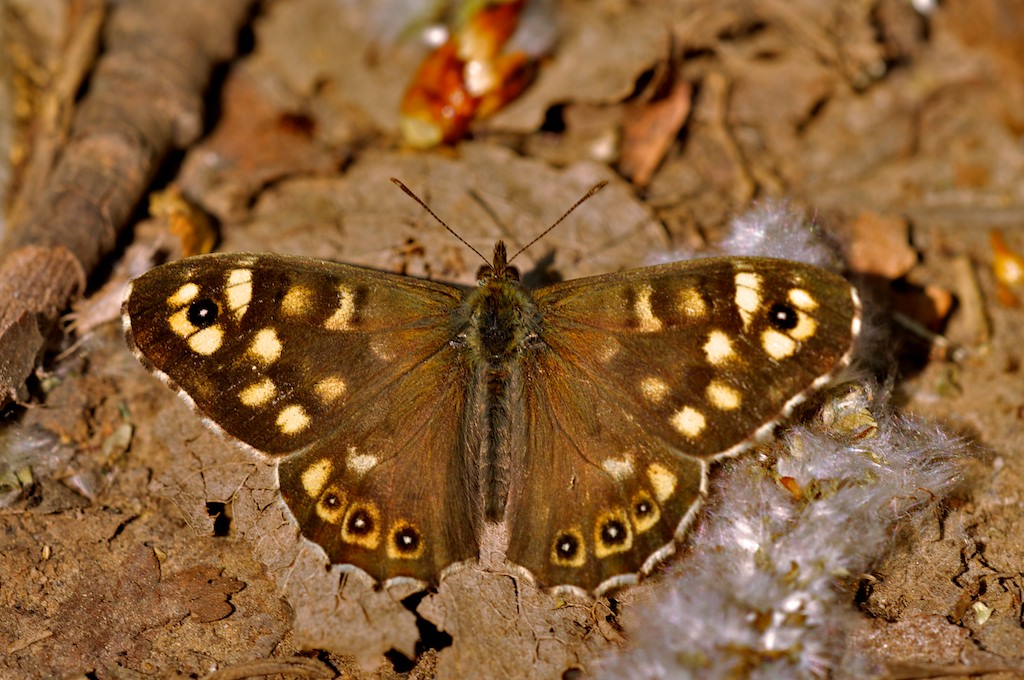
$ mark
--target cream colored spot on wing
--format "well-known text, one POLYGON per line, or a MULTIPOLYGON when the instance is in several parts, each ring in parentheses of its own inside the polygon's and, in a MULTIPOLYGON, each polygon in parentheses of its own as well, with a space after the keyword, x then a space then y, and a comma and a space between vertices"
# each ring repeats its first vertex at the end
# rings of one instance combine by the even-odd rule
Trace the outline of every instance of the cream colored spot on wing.
POLYGON ((310 308, 312 299, 312 291, 307 287, 299 285, 293 285, 285 294, 281 301, 281 311, 284 315, 291 316, 298 316, 307 313, 310 308))
POLYGON ((218 324, 198 331, 190 336, 188 340, 189 347, 198 354, 206 356, 211 355, 222 347, 224 333, 218 324))
POLYGON ((265 365, 271 364, 279 359, 282 351, 282 345, 278 337, 276 330, 272 328, 264 328, 256 333, 249 347, 249 354, 260 362, 265 365))
POLYGON ((817 322, 810 316, 802 312, 797 312, 798 316, 798 322, 796 326, 788 332, 788 335, 795 340, 799 341, 803 341, 813 337, 817 330, 817 322))
POLYGON ((235 269, 228 273, 226 291, 228 306, 233 312, 236 318, 240 319, 244 316, 252 297, 252 269, 235 269))
POLYGON ((632 456, 627 454, 621 458, 606 458, 601 464, 603 469, 616 480, 620 481, 632 476, 634 473, 634 464, 632 456))
POLYGON ((380 460, 378 456, 370 454, 360 454, 354 446, 348 447, 346 462, 346 467, 353 473, 360 476, 366 474, 379 464, 380 460))
POLYGON ((669 385, 661 378, 651 376, 643 378, 640 382, 640 386, 641 394, 649 401, 656 404, 662 402, 669 393, 670 389, 669 385))
POLYGON ((759 292, 761 285, 761 277, 757 273, 746 271, 740 271, 735 274, 734 281, 736 287, 747 288, 759 292))
POLYGON ((702 318, 708 313, 707 306, 703 298, 696 289, 689 288, 679 291, 678 310, 688 317, 695 318, 702 318))
POLYGON ((348 287, 344 285, 339 285, 338 289, 339 299, 338 305, 335 311, 324 323, 324 327, 330 330, 340 331, 349 329, 351 321, 355 312, 355 297, 353 291, 348 287))
POLYGON ((761 276, 751 272, 738 272, 734 279, 736 289, 735 294, 735 302, 745 328, 753 322, 754 313, 761 307, 761 276))
POLYGON ((318 381, 313 388, 318 397, 322 402, 327 403, 333 402, 343 397, 347 389, 347 384, 342 378, 335 376, 331 376, 318 381))
POLYGON ((173 308, 179 308, 189 303, 198 296, 200 290, 197 284, 189 282, 178 288, 172 295, 167 298, 167 304, 173 308))
POLYGON ((241 390, 239 394, 239 399, 242 404, 251 407, 262 407, 269 403, 277 394, 277 388, 273 381, 269 378, 264 379, 249 386, 241 390))
POLYGON ((172 331, 181 338, 187 339, 199 330, 196 326, 188 320, 188 308, 184 308, 169 316, 168 323, 172 331))
POLYGON ((278 415, 276 423, 281 432, 289 435, 298 433, 304 430, 309 426, 310 419, 301 405, 290 405, 283 408, 278 415))
POLYGON ((718 366, 734 358, 735 354, 730 337, 724 332, 720 330, 713 330, 708 334, 708 338, 703 348, 707 359, 710 364, 718 366))
POLYGON ((674 495, 678 481, 677 476, 661 464, 653 463, 647 467, 647 474, 655 494, 657 501, 662 504, 674 495))
POLYGON ((648 284, 643 284, 639 290, 634 305, 634 312, 639 323, 639 330, 642 332, 656 332, 662 329, 663 325, 661 321, 654 314, 651 301, 653 290, 652 286, 648 284))
POLYGON ((790 302, 800 309, 809 312, 813 311, 818 308, 818 303, 808 291, 800 288, 794 288, 789 290, 788 297, 790 302))
POLYGON ((307 467, 303 472, 300 478, 303 488, 309 497, 314 498, 318 497, 325 486, 333 470, 333 465, 329 458, 321 458, 307 467))
POLYGON ((718 381, 712 381, 706 389, 706 396, 712 405, 721 410, 733 410, 739 407, 742 402, 742 396, 740 392, 734 388, 718 381))
POLYGON ((696 437, 704 430, 706 423, 705 416, 699 411, 689 406, 685 406, 678 411, 671 417, 670 422, 673 428, 679 433, 691 438, 696 437))
POLYGON ((796 341, 788 335, 770 328, 762 333, 762 346, 766 353, 774 359, 779 360, 785 359, 790 357, 795 353, 796 347, 796 341))

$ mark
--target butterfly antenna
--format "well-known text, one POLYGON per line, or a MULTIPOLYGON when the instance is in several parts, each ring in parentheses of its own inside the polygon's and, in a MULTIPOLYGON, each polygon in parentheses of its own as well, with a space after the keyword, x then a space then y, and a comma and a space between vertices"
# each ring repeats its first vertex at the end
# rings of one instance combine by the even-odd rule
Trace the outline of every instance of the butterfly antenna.
POLYGON ((554 229, 581 205, 607 186, 608 181, 601 181, 593 187, 573 204, 563 215, 550 226, 537 236, 508 259, 509 264, 517 257, 554 229))
POLYGON ((475 248, 450 227, 422 200, 415 194, 402 182, 398 178, 391 177, 390 180, 400 188, 405 193, 415 201, 439 223, 448 231, 473 252, 479 256, 487 265, 491 262, 485 257, 475 248))

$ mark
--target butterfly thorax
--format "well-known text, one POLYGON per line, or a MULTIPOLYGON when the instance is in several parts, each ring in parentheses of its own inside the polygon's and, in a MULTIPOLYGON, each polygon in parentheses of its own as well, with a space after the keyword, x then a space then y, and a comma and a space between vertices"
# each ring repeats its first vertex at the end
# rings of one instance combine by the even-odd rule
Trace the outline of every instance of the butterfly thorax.
POLYGON ((479 286, 468 294, 463 302, 469 314, 469 326, 466 333, 466 339, 474 357, 494 364, 518 353, 538 336, 540 325, 540 314, 531 296, 518 282, 518 272, 507 264, 505 245, 500 241, 495 248, 493 263, 481 269, 479 286))

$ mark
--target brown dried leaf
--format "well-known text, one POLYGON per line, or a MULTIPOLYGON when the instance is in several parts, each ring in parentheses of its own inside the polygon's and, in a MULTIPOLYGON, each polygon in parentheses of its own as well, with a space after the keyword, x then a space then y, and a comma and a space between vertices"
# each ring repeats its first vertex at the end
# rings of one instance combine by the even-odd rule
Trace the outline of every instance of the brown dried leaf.
POLYGON ((439 652, 437 678, 459 678, 472 676, 475 669, 486 668, 494 677, 513 678, 564 677, 585 665, 588 658, 613 648, 623 640, 603 619, 610 613, 604 603, 571 597, 562 598, 541 592, 509 573, 485 572, 478 569, 464 569, 447 578, 435 595, 428 596, 418 608, 419 614, 453 637, 453 644, 439 652))
POLYGON ((522 96, 482 124, 481 129, 527 133, 537 130, 542 124, 547 111, 559 103, 576 102, 598 104, 622 101, 632 93, 641 74, 652 68, 670 52, 670 27, 666 20, 667 8, 657 3, 610 3, 564 3, 560 20, 565 29, 554 49, 551 59, 542 64, 535 81, 522 96))
POLYGON ((887 279, 897 279, 903 277, 918 262, 918 255, 909 242, 909 225, 903 218, 879 214, 869 211, 864 211, 849 225, 850 235, 850 244, 847 254, 848 261, 852 270, 862 274, 874 275, 887 279))
POLYGON ((609 186, 578 208, 567 220, 515 261, 532 284, 543 282, 553 268, 566 278, 601 273, 644 264, 644 258, 665 251, 669 246, 661 228, 637 202, 626 185, 600 166, 581 163, 559 171, 539 161, 523 158, 502 147, 478 143, 461 144, 458 158, 430 155, 416 156, 394 153, 368 153, 340 179, 297 179, 280 183, 263 195, 246 230, 225 230, 225 250, 270 250, 315 256, 448 281, 473 284, 480 260, 388 181, 393 176, 400 179, 489 261, 494 242, 505 239, 513 252, 540 233, 600 180, 613 179, 609 186))
POLYGON ((231 615, 235 611, 229 601, 230 596, 246 588, 242 581, 223 575, 223 569, 208 565, 197 565, 166 580, 167 585, 178 590, 177 596, 188 601, 189 613, 200 623, 207 623, 223 619, 231 615))
POLYGON ((121 656, 138 661, 149 656, 151 640, 144 632, 188 615, 189 609, 188 600, 173 585, 161 584, 159 563, 152 549, 139 544, 116 568, 117 578, 103 578, 107 565, 94 565, 83 570, 75 592, 61 607, 50 622, 54 634, 46 663, 51 668, 90 668, 96 665, 113 667, 121 656))
POLYGON ((619 170, 640 187, 646 186, 678 135, 690 111, 692 88, 691 84, 681 80, 675 82, 665 98, 649 102, 638 103, 624 107, 623 126, 623 142, 619 170))
POLYGON ((405 86, 412 77, 425 51, 421 45, 388 40, 378 25, 373 3, 340 3, 329 0, 294 0, 283 4, 270 4, 259 18, 255 27, 257 49, 252 58, 253 68, 269 76, 267 86, 301 101, 316 99, 320 107, 316 116, 322 126, 346 128, 363 125, 363 118, 378 129, 398 135, 399 108, 405 86))
POLYGON ((283 177, 298 175, 327 173, 338 167, 344 159, 344 152, 334 152, 315 139, 317 122, 297 108, 297 104, 272 91, 252 70, 244 65, 232 71, 222 94, 222 115, 210 136, 190 150, 183 164, 179 181, 186 194, 200 199, 204 207, 222 220, 236 219, 244 215, 253 196, 264 186, 283 177))
POLYGON ((953 295, 950 291, 935 285, 928 285, 922 288, 914 288, 904 291, 890 291, 893 309, 911 319, 930 331, 937 333, 942 330, 953 305, 954 299, 953 295))

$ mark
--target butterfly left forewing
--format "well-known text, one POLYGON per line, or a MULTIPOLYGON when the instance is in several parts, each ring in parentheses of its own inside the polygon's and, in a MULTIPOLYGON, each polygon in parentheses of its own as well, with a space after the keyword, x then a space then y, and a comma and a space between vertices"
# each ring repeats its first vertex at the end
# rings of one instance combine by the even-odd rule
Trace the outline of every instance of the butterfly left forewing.
POLYGON ((510 533, 509 558, 531 571, 543 585, 573 585, 589 591, 602 591, 628 581, 669 553, 700 498, 707 461, 743 450, 764 437, 800 401, 846 366, 859 325, 859 307, 854 289, 840 277, 817 268, 787 261, 758 258, 720 258, 685 262, 566 282, 538 291, 534 297, 543 318, 542 342, 523 366, 523 399, 528 427, 521 466, 527 473, 513 483, 506 514, 510 533), (559 499, 557 503, 545 502, 545 492, 559 499))
POLYGON ((458 422, 464 410, 468 367, 451 346, 453 317, 463 296, 457 288, 360 268, 304 258, 259 254, 220 254, 186 259, 153 269, 133 282, 122 307, 127 338, 138 357, 222 432, 279 461, 281 492, 304 534, 323 548, 333 563, 357 566, 383 582, 398 577, 433 582, 447 566, 477 556, 477 521, 467 501, 474 476, 465 473, 473 443, 459 435, 458 422))
POLYGON ((388 376, 399 376, 444 346, 448 339, 446 320, 460 298, 458 289, 360 268, 304 258, 262 254, 221 254, 189 258, 163 265, 134 280, 122 306, 127 340, 141 361, 183 393, 200 412, 228 434, 269 455, 297 450, 318 440, 333 426, 332 420, 341 409, 357 410, 375 401, 388 376))

